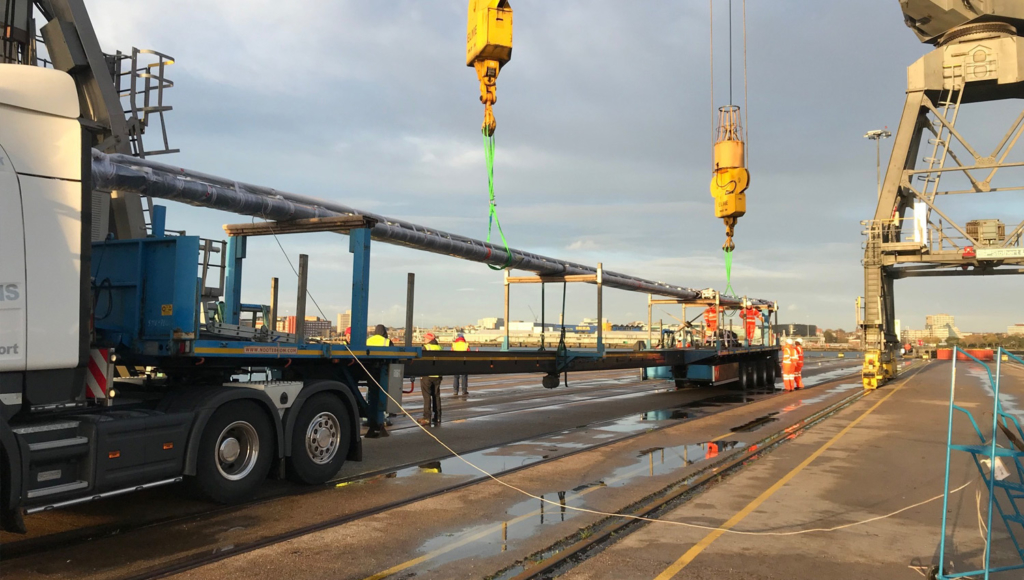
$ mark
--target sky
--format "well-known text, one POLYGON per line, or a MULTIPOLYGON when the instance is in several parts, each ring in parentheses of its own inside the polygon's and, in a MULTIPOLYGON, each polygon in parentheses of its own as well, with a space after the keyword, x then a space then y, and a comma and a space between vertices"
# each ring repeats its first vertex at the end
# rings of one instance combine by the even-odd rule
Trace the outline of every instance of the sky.
MULTIPOLYGON (((152 48, 174 57, 167 121, 171 146, 182 151, 157 160, 245 182, 338 201, 347 205, 477 238, 486 237, 488 204, 477 76, 463 61, 467 0, 338 1, 310 3, 311 11, 272 0, 86 0, 104 51, 152 48)), ((499 216, 510 246, 692 288, 724 288, 723 225, 714 216, 710 193, 712 108, 708 3, 701 1, 515 0, 514 56, 498 77, 495 177, 499 216)), ((750 183, 747 212, 737 225, 732 285, 737 294, 779 301, 780 321, 852 329, 855 325, 854 299, 863 293, 861 221, 873 216, 876 195, 875 146, 862 137, 867 130, 898 126, 906 85, 906 67, 928 51, 904 24, 897 0, 858 0, 857 4, 803 0, 749 1, 747 8, 747 92, 744 96, 741 0, 734 1, 733 102, 747 106, 750 183)), ((483 265, 381 244, 373 245, 369 323, 404 325, 406 273, 416 273, 415 323, 420 326, 466 324, 503 314, 502 274, 483 265)), ((282 237, 250 239, 242 300, 268 302, 271 276, 281 278, 281 312, 294 313, 295 277, 289 265, 301 253, 309 254, 310 315, 320 310, 330 319, 350 306, 351 258, 345 236, 323 233, 282 237)), ((897 316, 906 328, 923 328, 926 313, 952 313, 963 331, 999 331, 1024 320, 1020 277, 928 278, 897 282, 897 316)), ((168 202, 168 228, 223 240, 222 225, 249 219, 168 202)), ((729 104, 728 2, 715 0, 714 106, 729 104)), ((1016 225, 1024 216, 1024 201, 1018 191, 993 201, 955 200, 967 219, 998 217, 1016 225)), ((646 296, 608 289, 604 301, 605 317, 617 323, 646 319, 646 296)), ((977 138, 994 145, 1020 109, 1017 104, 971 117, 977 138)), ((540 288, 530 285, 512 287, 511 320, 529 320, 541 317, 540 288)), ((569 287, 564 311, 569 322, 596 315, 595 288, 580 284, 569 287)), ((557 321, 562 304, 560 288, 548 287, 545 318, 557 321)), ((674 308, 654 311, 667 322, 681 314, 674 308)), ((882 142, 884 167, 891 140, 882 142)))

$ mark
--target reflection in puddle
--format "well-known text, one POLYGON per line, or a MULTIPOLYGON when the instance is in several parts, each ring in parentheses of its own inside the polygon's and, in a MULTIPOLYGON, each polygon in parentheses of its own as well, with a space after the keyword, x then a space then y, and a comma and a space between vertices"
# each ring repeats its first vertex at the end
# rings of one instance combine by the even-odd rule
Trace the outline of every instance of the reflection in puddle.
MULTIPOLYGON (((475 526, 453 533, 446 533, 430 539, 420 547, 419 552, 433 556, 422 564, 422 571, 433 569, 443 564, 469 558, 486 558, 506 551, 517 542, 531 538, 545 526, 562 523, 581 513, 567 508, 584 506, 583 496, 605 487, 619 487, 641 478, 668 474, 707 459, 713 459, 731 450, 743 448, 746 444, 736 441, 715 441, 667 447, 655 447, 639 451, 634 463, 617 469, 607 478, 571 489, 552 492, 522 501, 507 509, 504 520, 475 526)), ((506 573, 499 577, 512 577, 506 573)))
POLYGON ((640 416, 640 421, 655 421, 693 419, 707 414, 707 409, 716 408, 731 405, 753 402, 774 393, 774 390, 750 390, 743 392, 731 393, 697 401, 665 409, 647 412, 640 416))
POLYGON ((736 433, 743 433, 755 431, 768 424, 778 420, 779 411, 775 411, 754 419, 746 423, 731 429, 731 432, 736 433))

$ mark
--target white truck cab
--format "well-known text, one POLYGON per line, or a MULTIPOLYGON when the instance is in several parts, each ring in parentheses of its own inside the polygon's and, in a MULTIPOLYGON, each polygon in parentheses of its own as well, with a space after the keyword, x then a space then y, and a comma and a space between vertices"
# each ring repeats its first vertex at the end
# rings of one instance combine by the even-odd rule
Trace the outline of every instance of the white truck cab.
POLYGON ((83 185, 83 163, 89 148, 84 144, 77 89, 71 77, 64 72, 32 66, 0 64, 0 377, 0 402, 5 408, 26 404, 37 406, 66 404, 80 398, 73 375, 80 374, 88 352, 88 282, 89 229, 84 227, 91 217, 81 210, 91 194, 83 185), (24 384, 32 382, 39 386, 32 395, 23 400, 24 384))

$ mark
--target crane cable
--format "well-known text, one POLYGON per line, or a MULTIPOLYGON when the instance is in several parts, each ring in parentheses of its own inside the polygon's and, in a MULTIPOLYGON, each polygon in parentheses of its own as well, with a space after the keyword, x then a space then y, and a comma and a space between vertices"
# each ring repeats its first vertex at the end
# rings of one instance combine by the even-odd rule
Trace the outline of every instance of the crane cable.
POLYGON ((492 132, 489 136, 486 131, 483 131, 486 164, 488 181, 489 203, 488 228, 486 242, 490 245, 493 226, 496 224, 506 255, 506 260, 504 264, 500 266, 488 265, 490 269, 497 271, 508 269, 512 265, 513 259, 512 253, 505 237, 497 214, 494 187, 494 167, 495 139, 492 132))
MULTIPOLYGON (((744 96, 744 123, 746 148, 744 148, 745 164, 749 167, 749 124, 747 54, 746 0, 742 0, 743 68, 744 96)), ((713 21, 713 0, 709 0, 710 51, 711 73, 711 80, 712 138, 712 144, 715 144, 717 129, 716 110, 714 100, 714 60, 713 21)), ((733 17, 732 0, 729 0, 729 32, 728 36, 729 46, 729 104, 733 104, 733 47, 732 24, 733 17)), ((737 295, 731 284, 733 259, 732 250, 723 249, 726 277, 726 285, 722 295, 731 296, 737 295)))

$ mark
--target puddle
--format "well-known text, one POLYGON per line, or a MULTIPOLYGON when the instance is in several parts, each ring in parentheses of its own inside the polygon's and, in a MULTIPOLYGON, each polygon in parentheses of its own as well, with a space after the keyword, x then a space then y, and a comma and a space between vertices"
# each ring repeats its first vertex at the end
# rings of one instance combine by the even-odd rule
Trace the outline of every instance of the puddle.
MULTIPOLYGON (((1013 416, 1019 421, 1024 422, 1024 409, 1020 408, 1018 400, 1015 396, 1006 392, 1007 384, 1005 373, 1000 382, 1000 394, 999 399, 1003 412, 1013 416)), ((994 397, 994 391, 993 386, 990 381, 988 372, 983 367, 978 364, 973 362, 969 362, 964 367, 968 375, 977 379, 989 398, 994 397)), ((991 401, 986 404, 990 413, 993 406, 991 401)), ((993 363, 992 376, 994 380, 995 374, 995 363, 993 363)))
POLYGON ((752 402, 775 392, 774 390, 749 390, 747 391, 722 395, 673 407, 644 413, 640 416, 640 420, 648 422, 670 420, 682 420, 696 418, 707 414, 707 409, 752 402))
POLYGON ((825 390, 816 396, 803 399, 781 409, 779 413, 784 414, 808 405, 819 403, 828 400, 833 395, 863 388, 862 383, 845 383, 825 390))
POLYGON ((777 415, 779 415, 778 410, 754 419, 744 424, 732 428, 730 432, 737 433, 745 433, 754 431, 768 424, 778 420, 777 415))
MULTIPOLYGON (((430 570, 447 563, 470 558, 486 558, 506 551, 517 542, 531 538, 545 527, 567 521, 581 513, 567 508, 571 506, 582 507, 585 503, 583 496, 604 487, 621 487, 639 478, 664 475, 707 459, 712 459, 728 451, 744 447, 745 443, 734 441, 719 441, 675 446, 644 449, 638 452, 635 463, 615 469, 606 479, 581 485, 570 490, 551 492, 541 496, 545 501, 532 498, 520 502, 507 509, 505 519, 437 536, 426 541, 417 551, 432 556, 421 565, 420 571, 430 570)), ((500 578, 515 576, 505 573, 500 578)))

